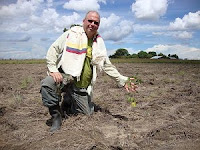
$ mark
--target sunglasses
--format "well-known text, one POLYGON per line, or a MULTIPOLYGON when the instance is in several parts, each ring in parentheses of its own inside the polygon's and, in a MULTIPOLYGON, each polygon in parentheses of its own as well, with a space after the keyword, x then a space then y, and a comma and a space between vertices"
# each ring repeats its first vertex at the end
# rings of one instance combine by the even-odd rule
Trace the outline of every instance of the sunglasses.
POLYGON ((88 20, 89 23, 93 23, 94 21, 94 24, 98 26, 99 24, 99 22, 92 20, 88 20))

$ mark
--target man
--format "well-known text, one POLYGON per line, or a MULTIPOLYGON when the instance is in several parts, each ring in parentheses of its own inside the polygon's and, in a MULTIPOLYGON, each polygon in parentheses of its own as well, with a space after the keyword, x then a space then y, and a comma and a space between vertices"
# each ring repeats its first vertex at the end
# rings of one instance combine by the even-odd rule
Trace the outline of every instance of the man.
POLYGON ((105 45, 103 39, 99 35, 97 31, 99 27, 100 23, 100 15, 95 11, 89 11, 86 15, 83 21, 83 26, 75 26, 70 29, 64 33, 52 44, 47 53, 47 59, 48 75, 45 79, 41 81, 41 92, 43 104, 49 108, 49 112, 52 117, 52 125, 50 131, 55 131, 61 128, 62 121, 62 117, 61 112, 74 113, 83 113, 88 115, 92 114, 94 110, 94 106, 91 101, 92 95, 92 86, 95 82, 97 74, 96 71, 97 69, 105 71, 107 74, 117 82, 120 87, 124 86, 127 91, 134 91, 138 87, 129 81, 131 81, 128 77, 122 76, 112 64, 107 56, 105 45), (59 103, 61 100, 61 94, 59 93, 64 93, 64 98, 60 108, 59 103))

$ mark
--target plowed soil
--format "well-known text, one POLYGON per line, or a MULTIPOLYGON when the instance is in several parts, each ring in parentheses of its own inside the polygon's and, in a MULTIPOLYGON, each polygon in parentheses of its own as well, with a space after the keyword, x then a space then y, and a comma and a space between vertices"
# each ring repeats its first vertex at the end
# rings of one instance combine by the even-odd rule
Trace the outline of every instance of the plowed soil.
POLYGON ((90 116, 79 114, 75 116, 71 116, 64 120, 61 129, 55 133, 50 133, 46 121, 51 117, 48 113, 48 109, 42 105, 40 90, 40 82, 46 75, 46 64, 4 64, 0 65, 0 149, 3 150, 96 150, 200 150, 200 64, 178 64, 162 63, 158 64, 138 63, 122 63, 120 64, 114 64, 123 75, 130 76, 136 76, 143 82, 139 85, 138 92, 132 93, 128 93, 122 88, 118 88, 116 83, 104 73, 99 74, 94 90, 94 96, 93 101, 100 109, 90 116), (128 97, 134 97, 136 101, 136 106, 132 107, 128 101, 128 97))

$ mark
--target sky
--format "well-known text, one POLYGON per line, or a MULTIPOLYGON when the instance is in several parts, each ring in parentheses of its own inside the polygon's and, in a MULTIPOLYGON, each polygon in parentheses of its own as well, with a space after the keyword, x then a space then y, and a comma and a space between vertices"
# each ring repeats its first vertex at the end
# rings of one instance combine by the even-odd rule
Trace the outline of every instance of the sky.
POLYGON ((0 59, 36 59, 45 58, 48 49, 51 45, 63 32, 63 28, 68 28, 73 24, 81 24, 86 13, 90 10, 95 10, 99 12, 101 16, 101 21, 99 29, 99 33, 104 40, 107 48, 108 55, 112 55, 118 48, 124 48, 128 50, 130 54, 136 54, 140 51, 162 53, 166 55, 171 54, 177 54, 182 59, 200 59, 200 0, 0 0, 0 59))

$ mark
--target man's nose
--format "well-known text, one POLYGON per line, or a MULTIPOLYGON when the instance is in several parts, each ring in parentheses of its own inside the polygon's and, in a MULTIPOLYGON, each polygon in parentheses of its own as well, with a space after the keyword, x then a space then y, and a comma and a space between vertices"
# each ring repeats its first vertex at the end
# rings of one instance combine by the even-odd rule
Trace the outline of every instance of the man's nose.
POLYGON ((91 24, 91 25, 95 25, 94 22, 94 20, 91 24))

